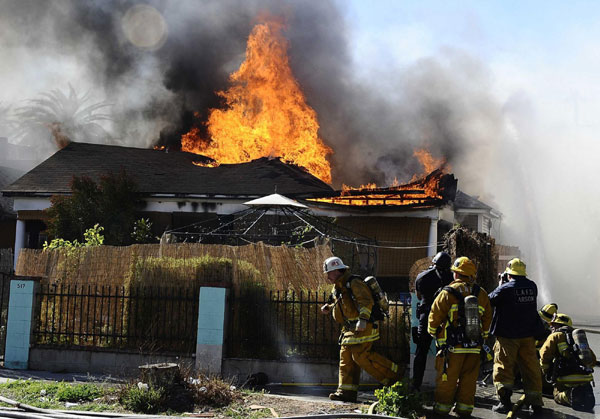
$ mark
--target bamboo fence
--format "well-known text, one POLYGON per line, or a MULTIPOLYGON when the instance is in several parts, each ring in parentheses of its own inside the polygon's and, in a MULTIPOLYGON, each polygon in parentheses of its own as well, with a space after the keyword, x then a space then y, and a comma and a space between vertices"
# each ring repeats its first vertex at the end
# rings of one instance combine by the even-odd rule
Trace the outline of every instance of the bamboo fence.
MULTIPOLYGON (((127 285, 137 265, 147 259, 160 257, 186 260, 206 256, 230 259, 232 264, 232 281, 235 288, 248 279, 248 263, 255 268, 258 282, 271 289, 319 289, 326 283, 321 269, 323 260, 332 255, 328 242, 309 248, 301 248, 281 246, 271 246, 260 243, 236 246, 188 243, 134 245, 126 247, 103 246, 82 248, 67 250, 63 249, 46 251, 37 249, 21 249, 15 271, 17 275, 42 277, 47 284, 90 284, 120 286, 127 285)), ((180 281, 173 278, 157 278, 142 285, 170 285, 180 281)), ((195 276, 190 267, 190 281, 195 276)))

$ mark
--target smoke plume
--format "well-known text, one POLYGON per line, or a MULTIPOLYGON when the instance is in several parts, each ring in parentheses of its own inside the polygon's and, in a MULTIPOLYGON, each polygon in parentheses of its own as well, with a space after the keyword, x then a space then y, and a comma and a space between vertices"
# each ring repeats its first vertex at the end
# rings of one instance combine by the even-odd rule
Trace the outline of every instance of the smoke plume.
MULTIPOLYGON (((555 220, 569 210, 563 202, 551 211, 554 197, 546 179, 557 179, 540 161, 544 158, 561 166, 538 139, 549 133, 540 130, 535 120, 535 109, 525 92, 500 100, 493 93, 495 87, 491 69, 462 51, 449 47, 400 67, 373 66, 368 57, 357 57, 353 53, 352 31, 340 1, 215 0, 170 2, 151 0, 141 3, 125 0, 62 0, 52 1, 24 0, 0 2, 0 136, 14 143, 20 141, 14 119, 14 111, 45 92, 68 89, 70 83, 79 94, 87 92, 94 103, 111 103, 111 118, 102 125, 107 133, 104 139, 91 139, 80 133, 72 141, 95 141, 139 147, 165 145, 178 149, 181 135, 187 132, 197 120, 205 120, 209 109, 220 105, 216 91, 227 89, 228 76, 243 62, 247 37, 263 13, 285 17, 291 67, 319 119, 321 136, 332 149, 333 185, 389 184, 396 178, 403 183, 422 170, 412 152, 417 148, 428 148, 436 158, 446 158, 459 180, 460 189, 479 196, 504 214, 501 242, 521 246, 534 273, 539 277, 547 299, 565 290, 556 285, 570 276, 561 261, 564 254, 576 263, 589 264, 598 245, 596 201, 587 202, 578 219, 594 220, 592 226, 575 225, 571 230, 555 220), (573 229, 582 229, 582 247, 565 249, 563 237, 573 237, 573 229)), ((600 274, 597 269, 576 271, 586 287, 600 274)), ((591 298, 600 298, 596 285, 591 298)), ((579 186, 567 193, 581 192, 579 186)))

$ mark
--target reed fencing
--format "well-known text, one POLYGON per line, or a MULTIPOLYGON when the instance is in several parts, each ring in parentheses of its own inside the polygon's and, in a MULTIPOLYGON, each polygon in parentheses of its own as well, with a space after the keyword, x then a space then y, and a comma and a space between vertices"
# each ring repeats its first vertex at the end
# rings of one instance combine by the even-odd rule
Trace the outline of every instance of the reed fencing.
MULTIPOLYGON (((140 261, 150 258, 169 258, 185 260, 205 256, 230 259, 232 263, 232 280, 234 288, 248 281, 246 271, 240 268, 240 260, 253 266, 259 274, 256 281, 273 289, 317 289, 324 281, 321 269, 323 260, 332 255, 329 242, 309 248, 299 248, 283 246, 271 246, 260 243, 251 244, 244 246, 233 246, 191 243, 134 245, 126 247, 102 246, 75 249, 71 251, 63 250, 44 251, 37 249, 21 249, 15 271, 19 275, 44 277, 48 283, 92 284, 118 286, 126 285, 140 261)), ((144 285, 160 285, 171 282, 171 278, 162 276, 150 284, 149 277, 144 279, 144 285)), ((191 272, 189 278, 194 276, 191 272)))

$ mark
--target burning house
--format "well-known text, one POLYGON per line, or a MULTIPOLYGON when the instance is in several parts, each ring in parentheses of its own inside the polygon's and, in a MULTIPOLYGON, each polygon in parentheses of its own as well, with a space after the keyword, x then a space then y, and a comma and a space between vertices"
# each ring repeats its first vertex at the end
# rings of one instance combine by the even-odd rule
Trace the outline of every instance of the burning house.
MULTIPOLYGON (((197 111, 195 122, 176 138, 162 136, 154 150, 72 142, 3 190, 3 194, 13 199, 18 218, 16 224, 15 257, 21 247, 37 247, 44 238, 44 210, 49 207, 51 195, 69 194, 72 176, 87 176, 96 180, 104 174, 124 169, 138 184, 143 202, 140 214, 153 222, 156 234, 220 216, 233 214, 245 208, 243 203, 275 192, 303 203, 314 216, 332 218, 336 225, 375 242, 369 245, 376 255, 374 273, 386 284, 396 284, 407 278, 410 267, 416 260, 435 254, 441 236, 457 222, 464 222, 476 229, 491 234, 500 213, 457 190, 457 181, 442 158, 436 160, 425 150, 413 151, 424 170, 404 185, 397 181, 386 187, 369 184, 356 188, 345 186, 336 191, 332 186, 336 171, 333 154, 342 150, 333 150, 321 136, 316 110, 309 106, 300 85, 293 75, 288 61, 287 43, 282 34, 282 23, 270 20, 255 26, 248 39, 245 62, 230 77, 230 88, 217 92, 223 107, 197 111)), ((405 160, 414 160, 410 155, 405 160)))

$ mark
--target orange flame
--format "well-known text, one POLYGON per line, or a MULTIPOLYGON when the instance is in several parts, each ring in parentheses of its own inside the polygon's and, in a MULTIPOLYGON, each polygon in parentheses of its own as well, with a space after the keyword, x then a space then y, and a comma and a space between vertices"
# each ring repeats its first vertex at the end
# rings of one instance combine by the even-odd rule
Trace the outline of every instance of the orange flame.
POLYGON ((409 183, 400 185, 396 177, 390 187, 378 187, 374 182, 354 188, 343 184, 339 196, 309 199, 316 202, 323 202, 344 205, 360 206, 371 205, 407 205, 426 206, 432 204, 432 200, 442 199, 440 188, 440 181, 450 168, 444 158, 436 159, 425 149, 417 149, 413 154, 423 166, 424 172, 420 175, 415 174, 409 183))
POLYGON ((199 161, 193 161, 192 164, 202 167, 209 167, 213 168, 214 167, 218 167, 220 164, 218 162, 212 161, 203 162, 199 161))
POLYGON ((283 160, 306 168, 309 172, 327 183, 331 183, 331 168, 327 158, 333 152, 318 135, 319 126, 316 113, 306 102, 304 95, 290 68, 287 53, 288 43, 281 33, 284 26, 281 22, 269 21, 255 26, 248 40, 245 60, 237 71, 230 76, 231 88, 217 93, 225 99, 226 109, 211 109, 207 123, 209 136, 208 140, 200 137, 198 127, 182 136, 182 150, 205 155, 221 163, 240 163, 267 156, 279 156, 283 160))

